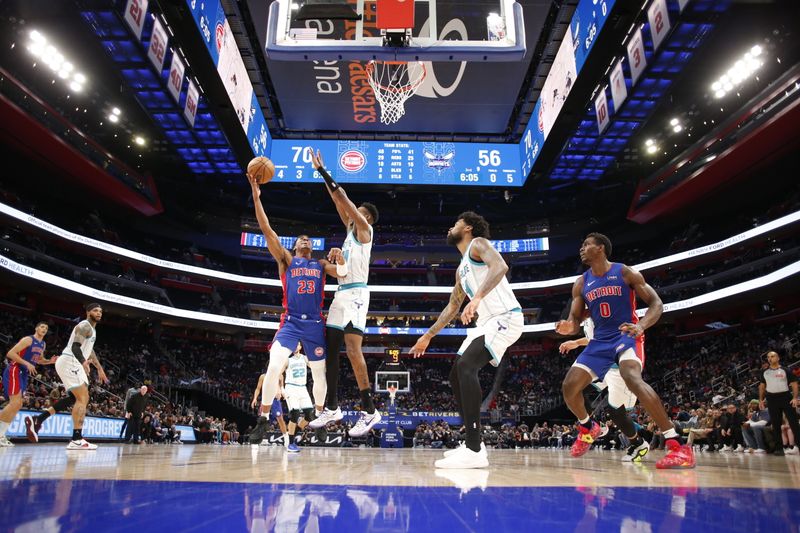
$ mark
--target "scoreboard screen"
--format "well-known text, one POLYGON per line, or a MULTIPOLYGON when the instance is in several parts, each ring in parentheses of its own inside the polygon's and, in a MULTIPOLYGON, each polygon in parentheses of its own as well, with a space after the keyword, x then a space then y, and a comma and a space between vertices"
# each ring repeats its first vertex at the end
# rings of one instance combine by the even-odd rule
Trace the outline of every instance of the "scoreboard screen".
POLYGON ((493 247, 500 253, 520 253, 545 252, 549 251, 549 238, 545 237, 543 238, 532 238, 505 240, 496 240, 490 241, 493 247))
MULTIPOLYGON (((262 234, 258 234, 246 232, 242 232, 240 242, 241 246, 246 247, 267 248, 266 240, 262 234)), ((325 238, 319 237, 310 237, 312 244, 312 250, 318 251, 321 250, 325 250, 325 238)), ((279 236, 280 243, 284 247, 291 250, 297 237, 279 236)))
POLYGON ((323 183, 323 179, 312 165, 309 145, 320 151, 327 170, 339 183, 491 186, 520 187, 525 183, 520 170, 520 157, 519 146, 515 144, 491 144, 440 142, 421 142, 337 140, 317 141, 274 140, 270 157, 277 168, 272 181, 285 182, 314 182, 323 183))

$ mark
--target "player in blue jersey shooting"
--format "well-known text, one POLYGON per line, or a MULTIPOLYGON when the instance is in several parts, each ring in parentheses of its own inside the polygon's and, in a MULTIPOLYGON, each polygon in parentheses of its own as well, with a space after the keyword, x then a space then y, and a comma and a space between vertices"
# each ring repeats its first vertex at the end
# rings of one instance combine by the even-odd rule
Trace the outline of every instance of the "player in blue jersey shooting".
POLYGON ((270 253, 276 261, 283 287, 283 311, 279 328, 272 341, 269 363, 263 384, 261 399, 262 405, 258 422, 250 437, 251 443, 259 444, 266 433, 272 400, 278 391, 281 374, 295 348, 301 343, 308 358, 314 381, 313 395, 318 412, 323 409, 327 390, 325 371, 326 346, 325 341, 325 323, 322 313, 325 275, 340 277, 347 276, 347 266, 340 249, 331 249, 327 259, 316 260, 312 256, 311 240, 305 235, 299 235, 294 244, 294 256, 280 244, 279 237, 270 224, 260 199, 261 193, 259 186, 254 177, 248 176, 251 187, 256 217, 270 253))
MULTIPOLYGON (((641 378, 644 362, 644 331, 655 324, 662 314, 663 305, 659 296, 639 272, 623 264, 609 262, 612 246, 609 238, 599 233, 590 233, 583 242, 580 251, 581 261, 589 267, 574 283, 569 319, 557 322, 556 331, 563 335, 573 335, 578 332, 584 306, 588 307, 594 326, 594 336, 569 370, 562 385, 564 400, 579 422, 579 434, 571 452, 574 457, 582 456, 600 434, 601 427, 586 411, 582 390, 596 379, 602 380, 615 363, 627 388, 635 395, 662 431, 670 453, 655 464, 659 468, 692 468, 696 464, 691 448, 683 444, 667 414, 657 393, 641 378), (649 306, 641 321, 636 312, 637 296, 649 306)), ((623 411, 615 417, 625 426, 633 422, 624 413, 624 407, 618 407, 623 411)), ((628 436, 635 432, 629 427, 620 427, 628 436)))

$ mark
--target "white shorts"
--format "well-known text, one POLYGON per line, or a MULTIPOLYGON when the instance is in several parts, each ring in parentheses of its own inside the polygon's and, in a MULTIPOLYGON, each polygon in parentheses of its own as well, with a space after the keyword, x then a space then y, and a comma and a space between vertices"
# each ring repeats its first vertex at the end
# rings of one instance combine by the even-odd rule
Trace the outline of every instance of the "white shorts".
POLYGON ((301 410, 313 408, 313 404, 306 387, 290 384, 286 384, 285 389, 285 399, 289 411, 294 410, 301 410))
POLYGON ((366 328, 366 323, 370 297, 370 290, 366 287, 356 287, 337 290, 329 309, 326 326, 344 330, 351 322, 353 327, 357 329, 363 333, 366 328))
POLYGON ((55 366, 56 371, 64 386, 67 391, 84 385, 88 385, 88 378, 82 364, 72 355, 60 355, 56 361, 55 366))
POLYGON ((475 339, 483 336, 485 346, 492 357, 491 364, 495 366, 499 365, 507 349, 520 338, 524 323, 524 319, 522 313, 518 311, 509 311, 509 312, 491 317, 486 321, 474 328, 470 328, 466 338, 457 352, 461 356, 475 339))
POLYGON ((623 406, 627 409, 632 409, 635 405, 637 401, 636 397, 629 389, 625 383, 620 373, 619 368, 615 366, 608 370, 603 381, 593 383, 594 387, 601 390, 608 388, 608 402, 610 407, 615 409, 623 406))

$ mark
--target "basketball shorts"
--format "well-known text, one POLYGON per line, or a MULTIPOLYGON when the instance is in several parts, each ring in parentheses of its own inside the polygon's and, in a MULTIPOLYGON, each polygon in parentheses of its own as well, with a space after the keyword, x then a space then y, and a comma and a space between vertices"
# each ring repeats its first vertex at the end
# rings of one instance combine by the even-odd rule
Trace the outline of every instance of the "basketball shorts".
POLYGON ((15 363, 7 365, 2 375, 5 394, 6 398, 25 392, 27 385, 29 374, 27 369, 15 363))
POLYGON ((630 360, 638 361, 643 369, 645 360, 644 351, 644 337, 635 339, 621 333, 618 338, 608 341, 603 341, 592 339, 575 361, 574 366, 584 369, 595 379, 603 380, 610 369, 621 361, 630 360))
POLYGON ((620 373, 618 365, 614 364, 608 371, 602 381, 593 383, 593 386, 599 390, 608 389, 608 402, 610 406, 615 409, 623 406, 627 409, 631 409, 635 406, 637 399, 635 395, 629 390, 620 373))
POLYGON ((485 346, 492 357, 491 363, 494 367, 499 365, 507 349, 518 340, 522 333, 524 321, 521 311, 509 311, 509 312, 493 316, 484 321, 480 321, 477 327, 469 329, 467 336, 457 353, 461 356, 475 339, 483 337, 485 346))
POLYGON ((276 342, 282 347, 289 350, 289 354, 294 353, 298 343, 302 343, 303 352, 310 361, 326 360, 325 323, 322 318, 314 319, 303 319, 286 315, 282 320, 280 326, 273 339, 273 349, 276 342))
POLYGON ((350 323, 356 329, 364 334, 366 327, 367 314, 370 298, 370 290, 366 287, 354 287, 337 291, 330 306, 326 326, 344 330, 350 323))
POLYGON ((88 386, 88 378, 82 364, 72 355, 63 354, 56 359, 55 367, 56 371, 64 386, 67 391, 84 385, 88 386))
POLYGON ((283 416, 283 411, 281 402, 279 399, 275 398, 272 403, 270 410, 270 415, 276 419, 283 416))
POLYGON ((291 384, 287 383, 285 389, 286 394, 285 398, 287 405, 288 411, 309 409, 313 408, 313 404, 307 389, 306 386, 291 384))

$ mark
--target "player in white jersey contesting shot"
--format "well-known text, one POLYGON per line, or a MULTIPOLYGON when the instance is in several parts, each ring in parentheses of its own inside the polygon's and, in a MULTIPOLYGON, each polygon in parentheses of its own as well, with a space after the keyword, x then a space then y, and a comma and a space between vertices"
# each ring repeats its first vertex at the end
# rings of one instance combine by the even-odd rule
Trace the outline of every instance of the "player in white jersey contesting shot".
POLYGON ((327 423, 343 419, 338 404, 339 359, 342 343, 346 345, 346 353, 354 371, 360 395, 361 412, 358 420, 348 433, 352 437, 362 437, 381 419, 380 412, 376 411, 372 398, 368 372, 362 349, 362 344, 370 298, 368 283, 370 258, 373 241, 373 226, 378 220, 378 210, 373 204, 364 202, 358 207, 350 200, 344 190, 326 170, 320 152, 310 149, 313 166, 325 180, 326 186, 347 232, 342 251, 347 267, 347 275, 338 279, 338 288, 329 309, 326 325, 326 337, 327 357, 326 364, 327 394, 325 410, 309 425, 314 429, 324 427, 327 423))
MULTIPOLYGON (((618 364, 613 364, 602 381, 596 381, 592 384, 598 391, 608 387, 608 405, 612 419, 617 426, 628 439, 630 444, 626 453, 622 458, 622 462, 641 462, 649 451, 649 442, 640 436, 628 412, 633 409, 637 401, 636 396, 629 390, 620 373, 618 364)), ((593 337, 594 325, 586 310, 583 324, 584 338, 566 341, 559 346, 560 353, 565 354, 581 346, 586 346, 593 337)))
POLYGON ((51 415, 72 405, 73 436, 67 447, 68 450, 95 450, 97 446, 86 441, 82 435, 83 424, 89 399, 88 378, 90 363, 97 369, 99 379, 105 383, 109 381, 94 350, 96 339, 96 326, 102 320, 103 308, 97 303, 91 303, 85 306, 86 318, 75 326, 65 347, 55 364, 56 371, 68 394, 36 417, 26 417, 25 422, 28 439, 32 442, 38 442, 38 433, 45 420, 51 415))
POLYGON ((455 287, 450 296, 450 301, 437 320, 410 350, 414 357, 422 356, 434 336, 457 316, 465 297, 471 299, 461 314, 462 324, 469 325, 477 313, 477 326, 469 330, 449 375, 449 379, 466 431, 465 445, 445 453, 445 458, 435 462, 436 468, 480 468, 488 466, 488 458, 480 434, 480 406, 482 398, 478 373, 487 363, 498 366, 507 349, 521 336, 524 321, 520 306, 505 276, 509 266, 489 242, 489 225, 483 217, 473 212, 461 213, 453 227, 448 231, 447 243, 458 247, 463 257, 457 270, 455 287))
POLYGON ((290 442, 286 450, 291 453, 299 453, 300 450, 295 441, 295 433, 298 426, 302 430, 312 418, 313 406, 307 387, 307 382, 309 362, 307 357, 301 351, 302 345, 300 344, 288 360, 286 366, 284 384, 284 395, 289 413, 288 433, 290 442))

